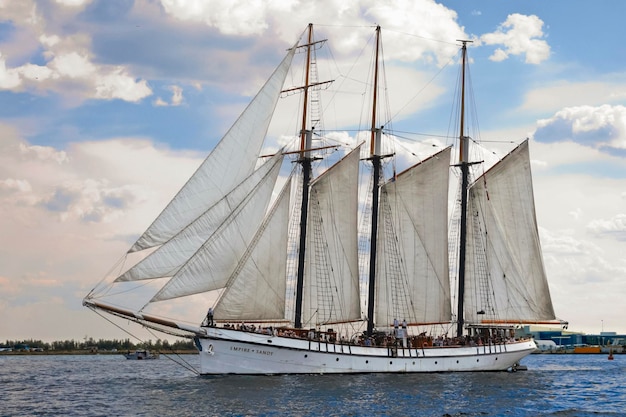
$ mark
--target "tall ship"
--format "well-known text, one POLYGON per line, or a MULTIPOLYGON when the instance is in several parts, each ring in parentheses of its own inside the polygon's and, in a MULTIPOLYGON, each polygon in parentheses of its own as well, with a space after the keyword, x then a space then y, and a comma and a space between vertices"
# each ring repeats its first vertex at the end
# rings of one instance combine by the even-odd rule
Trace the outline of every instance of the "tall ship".
POLYGON ((317 53, 325 41, 316 41, 310 24, 238 119, 186 183, 129 250, 110 280, 103 280, 84 298, 83 305, 171 335, 193 338, 198 349, 200 374, 289 374, 438 372, 515 370, 521 360, 537 348, 533 339, 516 336, 516 328, 528 324, 564 324, 555 317, 542 257, 535 212, 528 139, 488 169, 470 157, 471 140, 465 125, 465 93, 468 41, 461 41, 460 102, 457 147, 446 146, 401 168, 392 144, 396 137, 380 111, 384 98, 381 29, 377 26, 372 37, 371 79, 367 82, 368 124, 355 138, 353 147, 331 141, 335 136, 324 130, 322 121, 332 107, 321 105, 321 92, 332 82, 319 80, 317 53), (298 127, 290 144, 273 152, 262 152, 280 97, 299 96, 298 127), (304 66, 301 86, 284 87, 297 53, 304 66))

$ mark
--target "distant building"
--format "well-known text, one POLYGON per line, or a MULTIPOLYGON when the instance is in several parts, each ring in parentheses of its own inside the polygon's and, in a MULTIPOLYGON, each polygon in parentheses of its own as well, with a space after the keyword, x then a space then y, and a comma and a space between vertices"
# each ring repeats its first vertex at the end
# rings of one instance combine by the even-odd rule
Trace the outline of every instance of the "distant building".
POLYGON ((620 335, 615 332, 602 332, 599 334, 586 334, 579 332, 574 332, 563 329, 547 329, 536 326, 525 326, 518 330, 518 334, 532 335, 540 350, 545 351, 569 349, 582 346, 598 346, 602 347, 602 352, 612 350, 617 352, 622 351, 626 352, 626 335, 620 335))

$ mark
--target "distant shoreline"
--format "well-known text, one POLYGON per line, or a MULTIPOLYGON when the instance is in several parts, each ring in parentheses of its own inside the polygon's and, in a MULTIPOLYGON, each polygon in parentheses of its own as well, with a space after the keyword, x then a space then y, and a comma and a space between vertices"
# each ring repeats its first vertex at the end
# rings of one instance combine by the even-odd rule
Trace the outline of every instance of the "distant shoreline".
MULTIPOLYGON (((122 355, 129 352, 128 350, 119 350, 115 352, 109 351, 96 351, 94 352, 86 350, 75 350, 73 351, 40 351, 36 352, 32 351, 4 351, 0 352, 0 356, 21 355, 37 356, 58 355, 122 355)), ((169 350, 167 351, 155 350, 155 352, 164 355, 173 354, 171 355, 180 354, 198 354, 198 350, 169 350)), ((135 349, 131 349, 130 352, 136 351, 135 349)))
MULTIPOLYGON (((135 351, 135 349, 130 350, 106 351, 96 351, 94 352, 86 350, 58 351, 1 351, 0 356, 4 355, 7 356, 14 355, 18 356, 23 355, 35 356, 60 355, 122 355, 126 353, 135 351)), ((552 352, 534 352, 533 355, 606 355, 609 353, 603 352, 582 352, 578 353, 574 352, 563 352, 556 351, 552 352)), ((163 355, 196 354, 200 353, 196 350, 171 350, 165 351, 157 350, 153 351, 163 355)), ((619 355, 626 354, 626 352, 618 352, 616 351, 612 354, 619 355)))

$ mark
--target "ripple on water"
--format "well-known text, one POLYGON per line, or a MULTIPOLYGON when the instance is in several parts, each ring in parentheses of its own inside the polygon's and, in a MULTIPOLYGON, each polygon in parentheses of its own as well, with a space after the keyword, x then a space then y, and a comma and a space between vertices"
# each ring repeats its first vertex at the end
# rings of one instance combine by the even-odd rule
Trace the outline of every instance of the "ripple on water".
MULTIPOLYGON (((427 416, 521 416, 537 415, 560 416, 622 416, 626 407, 626 355, 618 355, 614 361, 607 361, 604 355, 534 355, 524 360, 529 369, 525 372, 507 373, 335 375, 286 375, 265 377, 241 376, 199 377, 163 357, 156 361, 128 361, 120 355, 86 356, 0 356, 0 382, 2 386, 1 416, 33 415, 112 416, 321 416, 389 416, 404 415, 427 416)), ((195 363, 197 356, 189 355, 187 362, 195 363)))

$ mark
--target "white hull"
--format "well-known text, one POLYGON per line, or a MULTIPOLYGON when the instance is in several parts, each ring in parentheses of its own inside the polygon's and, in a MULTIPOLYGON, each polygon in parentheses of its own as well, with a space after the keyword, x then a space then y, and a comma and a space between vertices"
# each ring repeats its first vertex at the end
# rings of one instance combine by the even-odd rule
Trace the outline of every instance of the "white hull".
POLYGON ((435 372, 500 371, 514 369, 517 363, 536 349, 535 343, 531 340, 483 346, 407 348, 394 350, 384 347, 368 347, 336 344, 292 338, 281 337, 217 328, 207 328, 207 336, 199 339, 200 351, 200 373, 204 375, 219 374, 315 374, 338 373, 402 373, 435 372))

